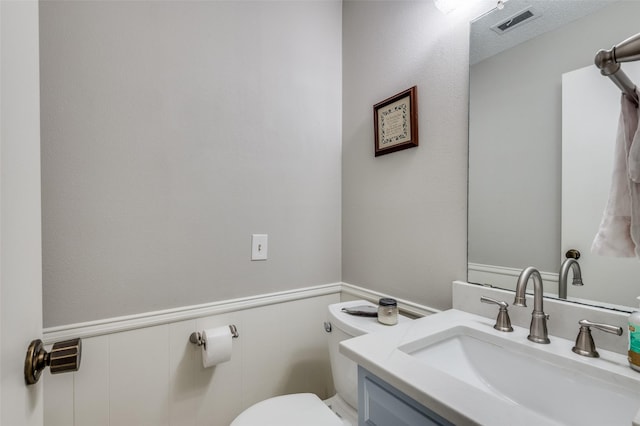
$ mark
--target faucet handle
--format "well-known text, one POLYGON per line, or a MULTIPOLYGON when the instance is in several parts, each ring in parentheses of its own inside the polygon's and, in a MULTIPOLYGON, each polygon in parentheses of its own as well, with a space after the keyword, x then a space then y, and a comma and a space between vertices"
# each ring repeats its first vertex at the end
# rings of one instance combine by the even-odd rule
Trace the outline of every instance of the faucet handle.
POLYGON ((589 357, 600 357, 597 351, 591 334, 590 327, 593 327, 606 332, 619 335, 618 336, 622 335, 623 331, 621 327, 600 323, 596 323, 583 319, 579 321, 580 329, 574 346, 571 351, 578 354, 589 357))
POLYGON ((500 307, 499 311, 494 328, 494 329, 505 332, 512 332, 513 330, 508 313, 508 304, 504 301, 499 301, 488 297, 482 296, 480 300, 484 303, 492 304, 496 304, 500 307))
POLYGON ((494 304, 499 305, 501 309, 506 309, 509 307, 508 306, 507 302, 503 301, 499 301, 495 299, 484 296, 482 296, 480 300, 484 303, 490 304, 494 304))

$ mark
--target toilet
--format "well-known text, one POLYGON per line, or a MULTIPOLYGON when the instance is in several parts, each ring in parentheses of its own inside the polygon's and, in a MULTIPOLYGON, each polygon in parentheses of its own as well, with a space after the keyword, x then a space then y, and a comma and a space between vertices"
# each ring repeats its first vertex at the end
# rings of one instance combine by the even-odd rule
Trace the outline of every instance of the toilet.
MULTIPOLYGON (((358 425, 357 416, 357 364, 339 353, 338 346, 340 341, 368 333, 388 329, 387 325, 380 324, 375 317, 363 317, 350 315, 343 312, 341 308, 368 305, 377 306, 367 301, 358 300, 333 304, 328 306, 328 322, 324 324, 329 334, 328 342, 333 380, 337 394, 324 401, 312 393, 300 393, 273 397, 257 403, 246 409, 232 422, 230 426, 251 426, 271 424, 281 426, 354 426, 358 425)), ((408 321, 409 319, 399 315, 398 322, 408 321)))

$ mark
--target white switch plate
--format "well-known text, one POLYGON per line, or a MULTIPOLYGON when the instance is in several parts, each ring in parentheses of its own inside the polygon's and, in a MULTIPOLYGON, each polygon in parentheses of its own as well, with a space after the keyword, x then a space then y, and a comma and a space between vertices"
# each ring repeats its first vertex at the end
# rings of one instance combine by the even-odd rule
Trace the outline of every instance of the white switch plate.
POLYGON ((252 255, 251 260, 267 260, 268 248, 268 234, 252 234, 252 255))

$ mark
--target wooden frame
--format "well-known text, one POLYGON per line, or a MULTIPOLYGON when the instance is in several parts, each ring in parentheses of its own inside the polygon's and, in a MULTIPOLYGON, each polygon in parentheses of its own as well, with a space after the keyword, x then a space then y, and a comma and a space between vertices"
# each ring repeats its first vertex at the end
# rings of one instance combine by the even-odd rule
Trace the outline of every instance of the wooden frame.
POLYGON ((417 95, 417 85, 408 89, 374 105, 373 110, 374 119, 375 153, 376 157, 382 155, 401 150, 418 146, 418 118, 417 95))

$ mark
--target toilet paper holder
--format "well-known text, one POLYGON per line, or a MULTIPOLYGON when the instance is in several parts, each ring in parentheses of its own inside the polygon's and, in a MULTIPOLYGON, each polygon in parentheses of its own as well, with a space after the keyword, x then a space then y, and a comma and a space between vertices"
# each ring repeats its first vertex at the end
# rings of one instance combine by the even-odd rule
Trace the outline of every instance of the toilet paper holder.
MULTIPOLYGON (((189 340, 190 342, 198 346, 202 346, 204 343, 201 332, 194 332, 190 334, 189 340)), ((235 325, 229 325, 229 327, 231 334, 233 338, 238 338, 239 334, 235 325)))

